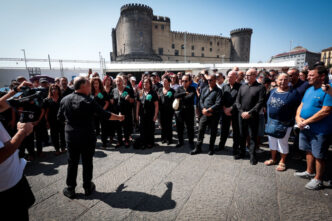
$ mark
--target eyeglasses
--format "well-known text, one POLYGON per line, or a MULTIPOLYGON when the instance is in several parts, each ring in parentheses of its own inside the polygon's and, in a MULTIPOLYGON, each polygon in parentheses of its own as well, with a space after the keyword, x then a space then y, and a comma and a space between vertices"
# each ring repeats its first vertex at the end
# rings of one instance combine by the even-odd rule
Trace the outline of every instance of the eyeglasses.
POLYGON ((187 80, 182 80, 182 82, 186 83, 190 81, 187 80))
POLYGON ((216 79, 209 79, 206 81, 211 82, 215 80, 216 79))
POLYGON ((245 77, 249 77, 253 75, 254 74, 249 74, 251 75, 245 75, 245 77))

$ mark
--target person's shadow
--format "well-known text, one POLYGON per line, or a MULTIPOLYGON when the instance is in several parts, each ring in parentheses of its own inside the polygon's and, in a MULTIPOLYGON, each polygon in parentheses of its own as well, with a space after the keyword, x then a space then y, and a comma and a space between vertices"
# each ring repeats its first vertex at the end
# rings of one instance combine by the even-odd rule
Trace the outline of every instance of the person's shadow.
MULTIPOLYGON (((167 189, 164 194, 160 197, 142 192, 130 191, 124 191, 126 187, 124 183, 119 185, 115 192, 108 193, 98 192, 94 193, 90 198, 99 199, 110 206, 114 208, 128 208, 132 210, 141 211, 156 212, 165 210, 169 210, 175 208, 176 202, 171 199, 172 190, 173 186, 172 182, 167 182, 166 185, 167 189)), ((80 198, 82 197, 77 197, 80 198)))

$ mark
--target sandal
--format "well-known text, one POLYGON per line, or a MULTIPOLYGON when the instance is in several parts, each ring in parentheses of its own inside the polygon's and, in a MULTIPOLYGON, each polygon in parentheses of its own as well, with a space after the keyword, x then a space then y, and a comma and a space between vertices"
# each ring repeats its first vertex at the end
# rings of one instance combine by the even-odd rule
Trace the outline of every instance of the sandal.
POLYGON ((275 165, 276 163, 277 162, 271 159, 269 160, 267 160, 263 163, 267 166, 275 165))
POLYGON ((280 162, 276 168, 277 171, 282 172, 286 170, 286 165, 284 163, 280 162))

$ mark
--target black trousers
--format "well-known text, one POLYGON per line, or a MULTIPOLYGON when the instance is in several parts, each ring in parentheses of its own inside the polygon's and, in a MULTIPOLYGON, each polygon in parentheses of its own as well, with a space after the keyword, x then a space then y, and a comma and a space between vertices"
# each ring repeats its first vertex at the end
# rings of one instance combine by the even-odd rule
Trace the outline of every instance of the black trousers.
POLYGON ((154 137, 155 127, 155 123, 153 120, 153 116, 140 116, 140 138, 144 146, 145 145, 154 145, 154 137))
POLYGON ((176 124, 178 137, 179 143, 183 143, 184 141, 183 135, 184 131, 184 125, 186 125, 187 132, 188 136, 189 142, 193 142, 194 140, 194 125, 195 115, 194 108, 192 109, 177 111, 175 112, 176 120, 176 124))
POLYGON ((95 116, 94 119, 95 126, 95 130, 97 135, 101 134, 101 139, 104 146, 106 145, 109 132, 107 131, 108 125, 107 121, 109 120, 102 119, 97 116, 95 116))
POLYGON ((222 148, 224 148, 226 141, 228 137, 231 123, 232 123, 233 135, 233 153, 236 154, 238 153, 239 149, 239 138, 240 138, 239 134, 239 130, 238 113, 235 113, 231 115, 233 116, 228 116, 223 113, 222 112, 221 130, 221 134, 219 146, 222 148))
POLYGON ((161 133, 161 139, 164 140, 172 141, 172 124, 173 116, 174 112, 173 111, 161 110, 160 111, 160 115, 161 133))
POLYGON ((219 113, 215 113, 215 115, 209 116, 202 115, 199 122, 199 127, 197 143, 196 148, 200 149, 203 143, 204 136, 207 126, 209 126, 211 132, 209 145, 209 149, 210 151, 214 151, 214 146, 217 134, 217 130, 219 122, 220 116, 220 114, 219 113))
POLYGON ((131 136, 133 129, 133 122, 131 113, 127 114, 125 114, 125 118, 124 121, 120 122, 117 122, 116 126, 116 130, 119 144, 120 143, 122 143, 122 138, 124 137, 127 142, 129 141, 129 137, 131 136))
POLYGON ((42 124, 38 124, 38 125, 34 127, 35 145, 36 143, 37 154, 40 154, 42 151, 43 146, 42 145, 43 139, 45 139, 44 129, 44 125, 42 124))
POLYGON ((32 192, 29 184, 24 174, 20 181, 13 187, 0 193, 0 208, 1 220, 22 220, 24 221, 29 219, 28 209, 34 204, 35 198, 32 192))
POLYGON ((250 136, 250 140, 249 149, 250 157, 254 157, 256 156, 255 151, 256 142, 257 138, 258 128, 258 119, 259 121, 258 115, 253 115, 248 119, 242 119, 240 112, 238 115, 239 122, 240 140, 240 148, 241 154, 245 154, 246 142, 247 137, 248 135, 250 136))
POLYGON ((66 146, 65 139, 64 129, 64 125, 62 123, 56 122, 50 122, 50 129, 51 139, 54 147, 56 151, 59 151, 60 149, 64 150, 66 146))
POLYGON ((42 133, 42 129, 41 125, 37 124, 33 129, 33 133, 26 137, 22 143, 19 148, 20 152, 20 154, 19 152, 20 157, 24 157, 25 153, 25 149, 27 149, 29 155, 34 156, 35 156, 35 146, 36 144, 37 154, 40 154, 42 151, 43 146, 42 145, 43 134, 42 133), (33 141, 35 140, 36 142, 33 141))
POLYGON ((34 133, 31 133, 29 136, 25 137, 25 138, 19 148, 19 155, 20 157, 24 157, 25 155, 25 150, 27 149, 29 155, 33 156, 35 155, 34 146, 34 133))
POLYGON ((83 169, 83 188, 87 189, 91 187, 91 182, 93 174, 93 156, 95 151, 95 147, 96 143, 84 144, 80 143, 82 144, 67 143, 68 157, 68 163, 67 176, 66 183, 69 189, 70 189, 74 190, 77 184, 76 182, 78 166, 81 157, 83 169))

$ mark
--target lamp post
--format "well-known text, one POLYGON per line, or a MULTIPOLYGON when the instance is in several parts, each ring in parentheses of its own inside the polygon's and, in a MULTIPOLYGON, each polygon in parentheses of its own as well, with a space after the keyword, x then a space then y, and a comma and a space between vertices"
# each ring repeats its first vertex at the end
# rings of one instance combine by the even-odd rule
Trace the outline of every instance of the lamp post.
POLYGON ((26 69, 28 69, 27 65, 26 54, 25 49, 21 49, 22 52, 23 50, 24 58, 26 69))

